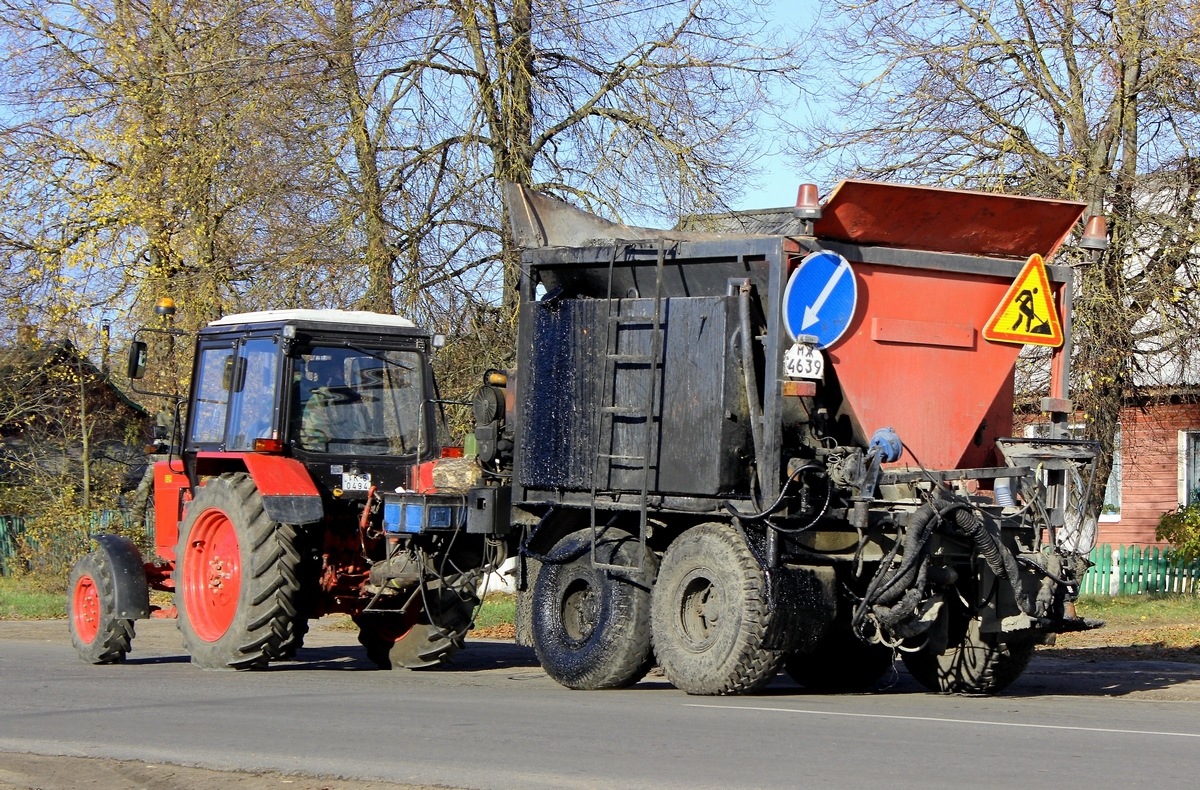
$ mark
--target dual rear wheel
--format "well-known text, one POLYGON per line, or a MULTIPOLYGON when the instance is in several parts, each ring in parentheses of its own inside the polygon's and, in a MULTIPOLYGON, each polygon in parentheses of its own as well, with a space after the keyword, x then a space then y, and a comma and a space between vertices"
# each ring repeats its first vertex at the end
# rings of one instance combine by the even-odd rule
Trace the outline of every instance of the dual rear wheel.
POLYGON ((753 691, 767 684, 778 671, 783 653, 765 646, 772 616, 766 601, 766 577, 736 529, 727 524, 708 523, 690 529, 670 546, 660 562, 648 551, 638 569, 638 539, 627 532, 610 529, 600 535, 594 551, 603 568, 591 562, 591 529, 576 531, 559 540, 539 572, 533 588, 532 624, 535 650, 545 671, 559 683, 575 689, 621 688, 642 680, 656 659, 670 683, 691 694, 711 695, 753 691))

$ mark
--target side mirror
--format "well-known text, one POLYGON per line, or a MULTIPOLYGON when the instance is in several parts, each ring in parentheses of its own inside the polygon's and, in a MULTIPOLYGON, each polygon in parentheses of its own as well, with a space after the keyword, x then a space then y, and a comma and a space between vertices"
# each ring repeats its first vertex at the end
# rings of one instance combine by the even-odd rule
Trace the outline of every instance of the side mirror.
POLYGON ((130 346, 127 359, 127 376, 132 380, 141 379, 145 374, 148 356, 147 342, 141 341, 133 341, 130 346))

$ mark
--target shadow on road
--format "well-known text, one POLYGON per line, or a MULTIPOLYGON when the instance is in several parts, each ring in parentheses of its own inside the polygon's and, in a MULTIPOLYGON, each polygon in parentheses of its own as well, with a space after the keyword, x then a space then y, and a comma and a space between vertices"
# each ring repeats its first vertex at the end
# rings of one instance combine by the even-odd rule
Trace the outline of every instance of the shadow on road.
MULTIPOLYGON (((1001 695, 1007 697, 1031 697, 1051 695, 1110 697, 1143 695, 1166 699, 1200 700, 1200 664, 1161 658, 1167 653, 1158 653, 1155 660, 1138 660, 1129 656, 1126 648, 1094 648, 1078 650, 1056 650, 1037 654, 1023 675, 1001 695)), ((451 663, 421 672, 435 674, 523 670, 541 677, 542 673, 533 650, 506 642, 472 642, 455 655, 451 663)), ((314 670, 375 671, 376 667, 366 657, 363 651, 351 646, 304 648, 295 661, 271 664, 271 671, 310 671, 314 670)), ((905 671, 901 662, 897 661, 893 668, 868 694, 906 694, 929 693, 905 671)), ((822 694, 800 686, 782 672, 759 696, 789 696, 822 694)), ((672 690, 672 686, 657 669, 636 685, 639 690, 672 690)), ((1184 650, 1185 658, 1194 663, 1194 654, 1184 650)))
MULTIPOLYGON (((450 661, 437 667, 416 671, 438 673, 475 672, 493 670, 532 669, 541 671, 533 650, 507 642, 468 642, 466 647, 454 654, 450 661)), ((366 657, 365 651, 358 646, 329 646, 307 647, 301 649, 294 660, 272 662, 267 671, 302 671, 325 670, 348 671, 375 671, 379 668, 366 657)))

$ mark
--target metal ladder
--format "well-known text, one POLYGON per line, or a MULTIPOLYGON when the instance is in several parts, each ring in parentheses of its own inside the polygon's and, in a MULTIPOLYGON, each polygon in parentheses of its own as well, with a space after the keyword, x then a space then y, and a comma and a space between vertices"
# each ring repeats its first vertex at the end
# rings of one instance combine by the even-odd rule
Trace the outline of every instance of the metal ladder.
POLYGON ((659 239, 656 258, 655 287, 651 314, 624 316, 613 313, 621 301, 613 298, 613 276, 617 255, 617 243, 614 239, 608 268, 607 293, 603 314, 606 322, 601 402, 595 432, 595 456, 590 497, 591 559, 593 567, 610 570, 641 572, 644 568, 648 527, 647 502, 652 470, 656 465, 651 457, 655 426, 655 401, 663 342, 662 293, 666 248, 664 239, 659 239), (624 565, 605 562, 597 555, 596 547, 601 535, 615 522, 615 515, 604 524, 599 524, 596 500, 601 480, 609 481, 614 461, 640 474, 641 485, 638 501, 638 557, 636 565, 624 565), (620 365, 643 366, 647 376, 644 402, 633 404, 616 404, 617 372, 620 365), (617 418, 642 421, 643 431, 640 454, 613 453, 614 424, 617 418), (651 349, 649 354, 619 353, 620 328, 645 326, 651 331, 651 349))

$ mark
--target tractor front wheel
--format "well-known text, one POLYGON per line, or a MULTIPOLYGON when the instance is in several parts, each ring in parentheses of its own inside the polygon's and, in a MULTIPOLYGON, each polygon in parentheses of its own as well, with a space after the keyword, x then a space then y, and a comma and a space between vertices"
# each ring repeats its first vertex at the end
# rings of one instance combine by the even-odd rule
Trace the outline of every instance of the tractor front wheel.
POLYGON ((101 551, 92 551, 75 563, 69 575, 68 616, 72 643, 82 658, 89 663, 98 664, 117 663, 123 661, 130 648, 134 633, 133 619, 115 617, 115 583, 113 570, 106 554, 101 551))
POLYGON ((295 639, 296 601, 300 587, 295 527, 270 520, 263 508, 262 498, 251 478, 243 473, 226 473, 199 486, 181 527, 176 554, 175 584, 179 627, 193 663, 204 668, 252 668, 281 657, 295 639))

